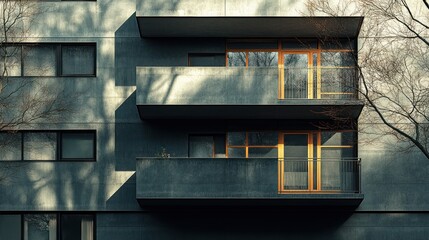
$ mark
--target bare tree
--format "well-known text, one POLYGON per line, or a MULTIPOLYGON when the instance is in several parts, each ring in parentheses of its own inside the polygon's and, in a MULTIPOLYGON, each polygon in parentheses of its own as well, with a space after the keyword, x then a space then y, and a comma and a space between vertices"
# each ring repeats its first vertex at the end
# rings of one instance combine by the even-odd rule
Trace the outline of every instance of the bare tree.
MULTIPOLYGON (((66 114, 72 111, 71 104, 73 98, 62 89, 58 88, 55 84, 49 84, 46 78, 41 78, 46 72, 44 60, 34 55, 34 50, 37 44, 28 45, 28 39, 31 35, 31 27, 35 25, 37 19, 45 10, 40 8, 40 3, 35 0, 0 0, 0 7, 0 124, 0 161, 5 160, 20 160, 12 158, 21 150, 15 147, 19 146, 16 131, 27 127, 31 124, 50 123, 58 121, 66 116, 66 114), (27 77, 24 73, 23 61, 27 57, 31 57, 34 63, 32 71, 36 77, 27 77)), ((6 182, 15 173, 17 167, 21 167, 24 165, 11 162, 3 162, 1 166, 0 177, 0 182, 6 182)))
POLYGON ((361 86, 358 91, 365 101, 370 117, 366 119, 377 119, 382 122, 384 127, 382 134, 390 134, 406 145, 405 150, 416 146, 429 160, 429 12, 429 5, 427 0, 412 1, 402 0, 347 0, 334 3, 330 0, 312 0, 307 2, 307 7, 311 15, 345 16, 360 15, 365 17, 364 23, 361 30, 359 41, 359 60, 357 64, 358 72, 361 82, 361 86))

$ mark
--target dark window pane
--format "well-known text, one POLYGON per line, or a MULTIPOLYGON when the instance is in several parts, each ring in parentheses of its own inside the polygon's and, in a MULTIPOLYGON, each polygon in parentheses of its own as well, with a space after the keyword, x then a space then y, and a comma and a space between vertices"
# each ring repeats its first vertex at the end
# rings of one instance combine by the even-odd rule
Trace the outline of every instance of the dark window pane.
POLYGON ((285 134, 284 137, 284 155, 285 159, 290 158, 288 159, 295 160, 307 160, 308 156, 308 135, 306 134, 285 134))
POLYGON ((213 136, 190 136, 189 139, 189 157, 207 158, 211 158, 213 157, 214 149, 214 141, 213 136))
POLYGON ((55 240, 57 232, 56 233, 57 225, 56 214, 25 214, 24 217, 24 240, 55 240))
POLYGON ((278 134, 275 132, 249 132, 248 135, 248 145, 251 146, 276 146, 278 143, 278 134))
POLYGON ((62 75, 95 75, 95 46, 69 46, 65 45, 67 46, 62 46, 62 75))
POLYGON ((330 40, 322 40, 320 41, 322 50, 323 49, 343 49, 352 50, 355 48, 356 44, 356 40, 354 39, 332 39, 330 40))
POLYGON ((55 54, 56 46, 54 45, 39 45, 35 46, 24 46, 23 50, 24 76, 56 76, 56 52, 55 54))
POLYGON ((92 240, 94 234, 93 217, 92 215, 62 214, 61 217, 61 240, 92 240))
POLYGON ((226 136, 224 135, 214 135, 214 139, 215 157, 222 158, 224 158, 226 155, 226 136))
POLYGON ((355 133, 351 131, 343 132, 333 132, 329 131, 331 132, 323 132, 321 133, 322 141, 322 146, 339 146, 350 145, 354 145, 355 141, 354 142, 355 133))
POLYGON ((276 46, 278 45, 277 40, 262 40, 258 41, 231 41, 227 43, 227 48, 230 49, 275 49, 279 48, 276 46))
POLYGON ((354 57, 354 54, 351 52, 321 52, 321 62, 322 66, 336 66, 340 67, 345 66, 354 66, 356 65, 354 57))
POLYGON ((278 153, 277 148, 251 148, 251 146, 248 150, 248 157, 251 158, 253 157, 254 158, 260 157, 265 158, 276 158, 278 157, 278 153))
POLYGON ((285 49, 317 49, 317 44, 318 40, 316 39, 287 39, 282 41, 282 48, 285 49))
POLYGON ((233 67, 239 67, 246 66, 246 53, 244 52, 228 52, 228 66, 233 67))
POLYGON ((277 67, 278 65, 278 52, 249 52, 249 60, 248 58, 249 64, 247 65, 251 66, 260 67, 277 67))
POLYGON ((0 239, 9 240, 21 240, 21 216, 19 215, 0 215, 0 239))
POLYGON ((189 54, 189 66, 225 66, 225 54, 189 54))
POLYGON ((56 156, 57 134, 53 132, 25 132, 24 135, 24 160, 56 160, 56 156))
POLYGON ((92 133, 62 133, 62 139, 61 143, 62 143, 61 149, 62 159, 94 159, 94 147, 95 135, 92 133))
POLYGON ((231 158, 245 158, 246 156, 246 152, 245 154, 246 149, 244 147, 242 148, 228 148, 228 157, 231 158))
POLYGON ((20 155, 22 154, 21 147, 21 137, 22 137, 21 133, 0 133, 0 161, 9 160, 21 160, 22 156, 20 155))
POLYGON ((246 134, 245 132, 229 132, 228 135, 228 145, 231 146, 245 146, 246 134))
POLYGON ((11 46, 9 47, 1 47, 0 50, 0 69, 2 73, 2 76, 21 76, 21 47, 15 47, 11 46), (7 71, 3 74, 4 69, 5 70, 7 71))

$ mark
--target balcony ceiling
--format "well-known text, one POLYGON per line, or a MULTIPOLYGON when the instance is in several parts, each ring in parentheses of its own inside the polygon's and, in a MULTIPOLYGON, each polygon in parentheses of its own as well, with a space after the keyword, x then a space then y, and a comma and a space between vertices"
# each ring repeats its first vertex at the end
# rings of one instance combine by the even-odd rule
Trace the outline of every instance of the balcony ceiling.
POLYGON ((214 17, 206 17, 148 16, 137 16, 140 34, 143 37, 209 37, 242 38, 260 37, 269 38, 308 37, 325 37, 348 38, 354 38, 358 36, 363 19, 363 17, 266 17, 228 17, 224 16, 214 17))
POLYGON ((358 119, 363 107, 363 102, 358 100, 353 101, 331 100, 333 101, 320 100, 313 101, 309 100, 301 100, 302 104, 255 105, 246 105, 242 104, 230 105, 195 105, 191 104, 185 105, 161 104, 157 105, 145 104, 137 104, 140 116, 142 120, 149 119, 322 119, 331 119, 333 109, 337 117, 344 117, 354 119, 358 119), (320 104, 323 101, 324 103, 320 104))

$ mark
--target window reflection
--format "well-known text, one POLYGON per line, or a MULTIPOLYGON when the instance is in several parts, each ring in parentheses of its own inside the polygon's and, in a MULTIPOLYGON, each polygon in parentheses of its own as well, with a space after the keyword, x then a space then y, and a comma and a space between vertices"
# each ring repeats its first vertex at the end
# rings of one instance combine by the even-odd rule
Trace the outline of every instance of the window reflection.
POLYGON ((246 52, 228 52, 228 66, 233 67, 242 67, 246 66, 246 52))
POLYGON ((267 67, 272 66, 277 67, 278 63, 278 52, 249 52, 249 66, 263 67, 267 67))

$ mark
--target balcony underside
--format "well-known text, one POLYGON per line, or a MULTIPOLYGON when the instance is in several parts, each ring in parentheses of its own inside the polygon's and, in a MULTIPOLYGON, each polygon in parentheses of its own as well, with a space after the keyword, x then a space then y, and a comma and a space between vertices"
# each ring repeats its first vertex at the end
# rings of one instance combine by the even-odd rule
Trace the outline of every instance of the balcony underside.
POLYGON ((212 17, 190 16, 137 16, 137 18, 141 37, 213 37, 238 38, 261 37, 267 38, 316 37, 353 38, 357 38, 364 17, 259 17, 234 17, 220 16, 212 17))
POLYGON ((316 209, 353 209, 360 205, 364 198, 364 194, 283 194, 275 198, 196 198, 147 198, 141 197, 137 199, 141 207, 210 207, 214 206, 225 207, 278 207, 292 208, 296 209, 298 207, 316 209))
POLYGON ((351 104, 350 100, 346 101, 338 100, 301 100, 302 104, 284 104, 280 103, 277 105, 177 105, 168 104, 162 105, 153 105, 143 104, 137 106, 141 119, 231 119, 311 119, 320 120, 331 119, 335 116, 336 117, 356 119, 358 118, 363 107, 362 101, 354 101, 355 104, 351 104))

